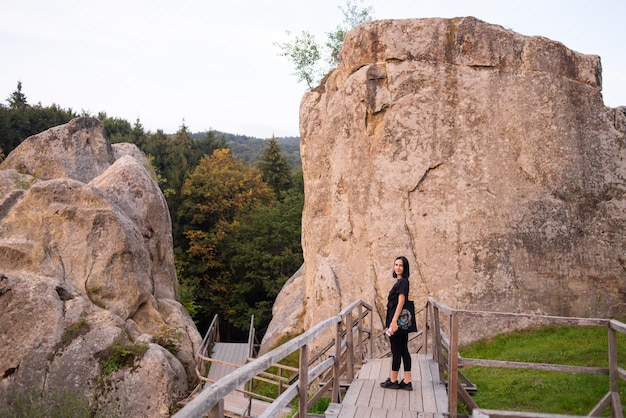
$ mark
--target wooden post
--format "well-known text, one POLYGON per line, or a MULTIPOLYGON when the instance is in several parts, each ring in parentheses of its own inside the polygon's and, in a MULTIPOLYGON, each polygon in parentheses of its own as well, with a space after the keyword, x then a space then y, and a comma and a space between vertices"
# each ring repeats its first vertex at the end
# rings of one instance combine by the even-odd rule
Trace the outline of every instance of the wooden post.
POLYGON ((454 311, 450 316, 450 344, 448 356, 448 399, 449 401, 448 412, 454 416, 456 416, 457 411, 458 387, 458 316, 454 311))
POLYGON ((347 382, 350 383, 353 381, 354 375, 354 349, 353 326, 354 324, 353 319, 352 312, 349 312, 346 316, 346 345, 347 367, 347 382))
POLYGON ((340 373, 341 369, 340 365, 341 353, 342 323, 340 320, 336 326, 335 349, 333 372, 332 401, 337 403, 341 402, 340 397, 340 373))
POLYGON ((609 322, 608 332, 609 370, 610 383, 611 401, 611 417, 622 417, 623 415, 620 399, 618 383, 619 385, 619 376, 617 356, 617 342, 616 331, 609 322))
POLYGON ((299 368, 299 415, 297 415, 301 418, 306 418, 308 409, 307 405, 308 401, 307 399, 308 377, 308 344, 300 347, 299 368))
POLYGON ((428 354, 428 335, 430 326, 429 325, 429 313, 431 308, 432 310, 432 306, 430 302, 427 302, 427 303, 424 316, 424 326, 423 330, 424 346, 423 344, 425 354, 428 354))
POLYGON ((357 327, 358 335, 358 352, 357 350, 358 360, 359 364, 362 364, 363 360, 363 334, 362 330, 363 320, 363 308, 361 304, 359 304, 357 309, 358 315, 357 327))
POLYGON ((433 324, 432 323, 433 333, 433 358, 439 365, 441 367, 441 334, 439 319, 439 309, 433 304, 433 316, 432 320, 433 324))
MULTIPOLYGON (((369 335, 368 354, 368 358, 373 358, 373 341, 374 337, 373 332, 373 311, 369 309, 368 308, 369 314, 369 335)), ((371 305, 374 306, 374 304, 371 305)))
POLYGON ((207 414, 207 418, 223 418, 224 416, 224 401, 222 398, 207 414))

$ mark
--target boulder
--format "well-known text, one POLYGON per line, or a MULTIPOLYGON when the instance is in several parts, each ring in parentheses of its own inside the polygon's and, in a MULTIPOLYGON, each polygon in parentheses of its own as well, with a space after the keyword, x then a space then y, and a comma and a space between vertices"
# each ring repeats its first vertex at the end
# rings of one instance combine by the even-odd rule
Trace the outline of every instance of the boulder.
POLYGON ((18 395, 50 394, 65 390, 89 400, 91 409, 122 413, 110 405, 119 404, 132 416, 169 416, 169 409, 187 394, 188 387, 195 379, 195 352, 202 342, 192 319, 178 301, 177 279, 174 266, 170 218, 167 205, 145 156, 132 144, 110 144, 98 119, 82 117, 24 140, 0 165, 0 323, 0 411, 12 408, 18 395), (145 355, 110 375, 104 375, 102 354, 115 345, 129 346, 151 344, 145 355))
MULTIPOLYGON (((626 148, 626 108, 608 108, 603 104, 600 57, 574 52, 558 42, 541 37, 529 37, 470 17, 450 19, 381 20, 363 24, 346 34, 338 67, 302 99, 300 111, 301 152, 305 187, 302 240, 305 264, 302 292, 282 289, 297 296, 290 300, 277 299, 276 312, 287 308, 286 304, 303 306, 303 318, 274 317, 263 343, 278 340, 281 328, 305 330, 360 298, 376 307, 375 328, 382 329, 388 292, 393 284, 392 269, 395 256, 406 255, 411 265, 410 297, 421 307, 430 295, 454 308, 589 317, 612 317, 625 314, 626 266, 623 256, 626 249, 626 148)), ((498 332, 494 324, 465 325, 465 342, 498 332)))

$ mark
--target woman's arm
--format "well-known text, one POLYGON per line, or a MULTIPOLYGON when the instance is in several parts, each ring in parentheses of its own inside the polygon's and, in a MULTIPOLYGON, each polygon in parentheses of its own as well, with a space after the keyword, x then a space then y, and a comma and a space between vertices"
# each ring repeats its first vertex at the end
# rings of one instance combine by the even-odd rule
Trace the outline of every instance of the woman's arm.
POLYGON ((401 293, 398 296, 398 303, 392 320, 390 326, 391 332, 395 333, 398 329, 397 321, 399 317, 406 299, 405 294, 401 293))

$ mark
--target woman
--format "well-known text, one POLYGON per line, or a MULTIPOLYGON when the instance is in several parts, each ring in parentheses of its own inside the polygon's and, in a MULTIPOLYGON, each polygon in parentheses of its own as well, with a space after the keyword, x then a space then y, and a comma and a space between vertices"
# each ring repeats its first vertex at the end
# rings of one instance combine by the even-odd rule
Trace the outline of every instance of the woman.
POLYGON ((389 294, 388 299, 386 319, 386 325, 388 332, 391 345, 392 357, 392 368, 388 379, 380 384, 381 387, 395 389, 413 390, 411 380, 411 358, 408 348, 408 333, 403 331, 398 332, 398 326, 397 321, 404 306, 405 301, 408 300, 409 290, 409 263, 406 257, 400 256, 394 260, 393 277, 397 279, 389 294), (399 383, 398 374, 402 362, 404 370, 403 378, 399 383))

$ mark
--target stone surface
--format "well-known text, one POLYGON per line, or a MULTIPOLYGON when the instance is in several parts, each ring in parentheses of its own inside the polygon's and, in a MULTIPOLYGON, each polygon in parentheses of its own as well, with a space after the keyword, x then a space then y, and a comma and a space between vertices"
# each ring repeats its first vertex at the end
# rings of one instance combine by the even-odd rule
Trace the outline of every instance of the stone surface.
MULTIPOLYGON (((381 330, 388 292, 393 284, 392 267, 395 256, 406 255, 411 263, 411 298, 421 307, 429 295, 455 308, 591 317, 617 316, 626 313, 626 267, 625 154, 626 108, 606 108, 602 98, 600 57, 580 54, 555 41, 540 37, 528 37, 470 17, 451 19, 382 20, 363 24, 346 35, 338 68, 302 99, 300 113, 301 152, 305 185, 302 240, 305 264, 302 293, 287 288, 298 284, 290 281, 282 291, 294 295, 293 300, 277 299, 275 311, 288 310, 287 304, 303 306, 303 318, 275 317, 263 344, 278 340, 280 329, 306 329, 360 298, 376 307, 375 327, 381 330)), ((492 334, 497 326, 464 324, 466 339, 492 334)))
POLYGON ((67 389, 95 402, 92 407, 113 404, 121 395, 136 394, 122 403, 130 411, 145 411, 144 416, 168 416, 169 408, 186 393, 187 387, 195 378, 194 354, 202 340, 190 317, 179 303, 168 208, 145 157, 135 145, 127 144, 109 145, 99 120, 91 118, 77 118, 66 124, 28 138, 0 164, 0 321, 0 410, 11 404, 17 391, 56 392, 67 389), (97 355, 115 343, 159 342, 166 333, 174 337, 178 350, 166 356, 151 346, 147 356, 132 369, 125 368, 117 372, 114 393, 100 390, 108 383, 97 355), (141 391, 132 376, 142 376, 141 391))

